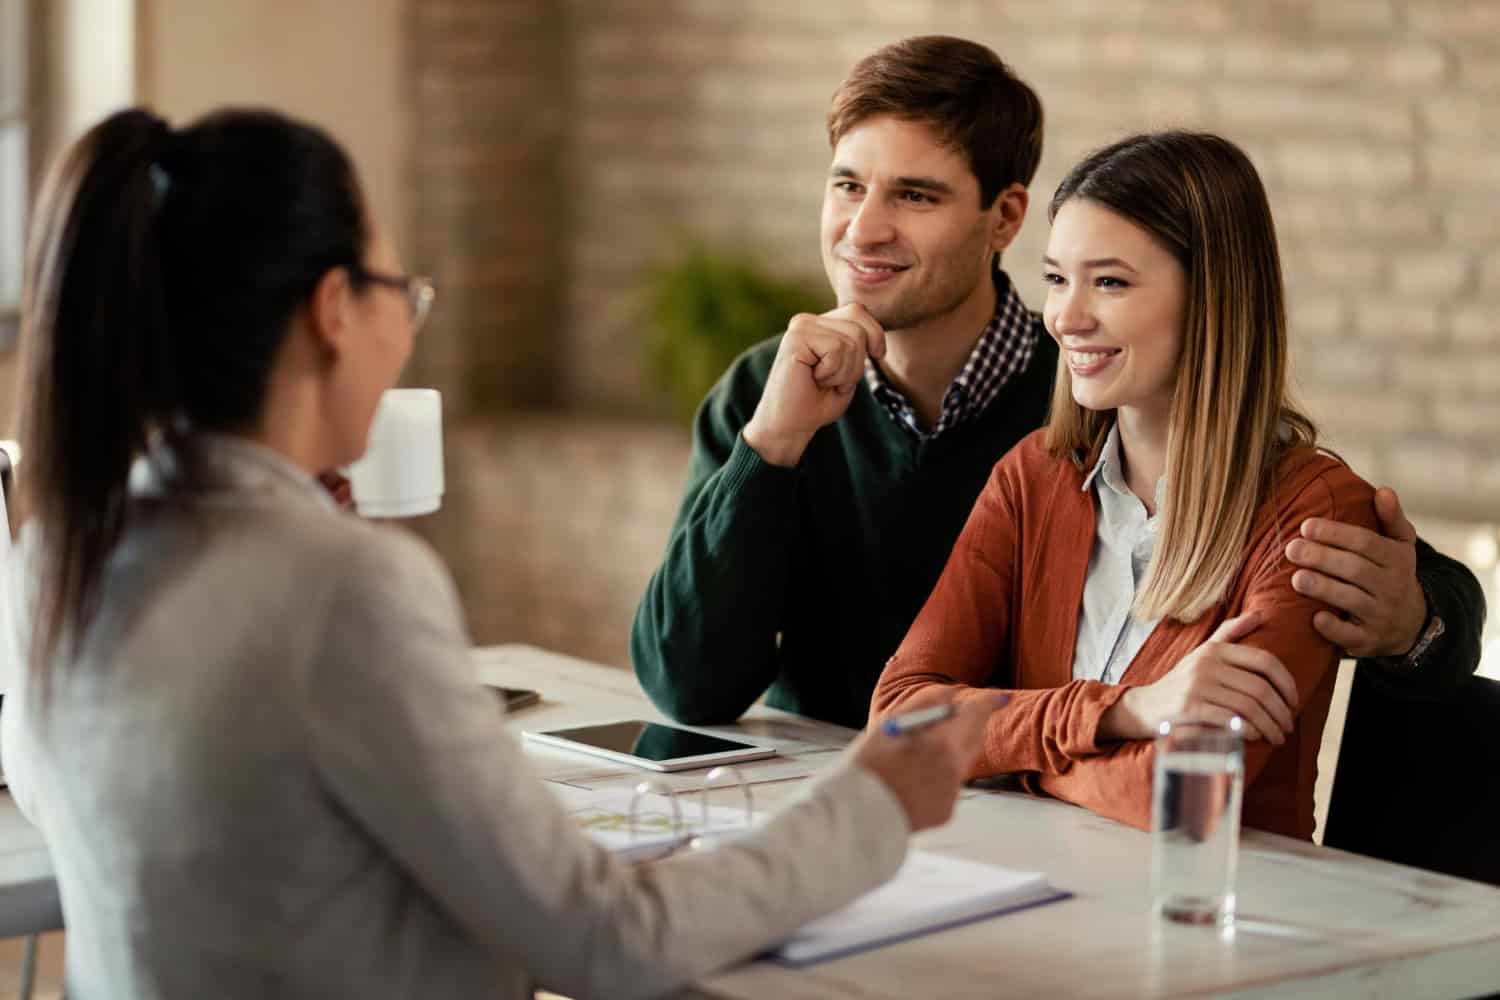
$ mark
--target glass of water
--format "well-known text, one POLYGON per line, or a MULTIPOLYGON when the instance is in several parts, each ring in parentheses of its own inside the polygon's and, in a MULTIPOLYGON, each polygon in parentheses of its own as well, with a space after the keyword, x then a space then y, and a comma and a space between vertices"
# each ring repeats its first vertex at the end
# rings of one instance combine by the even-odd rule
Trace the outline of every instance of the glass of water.
POLYGON ((1185 721, 1162 723, 1154 748, 1152 894, 1157 911, 1169 921, 1225 927, 1233 926, 1237 858, 1243 778, 1243 743, 1241 719, 1233 717, 1227 725, 1185 721))

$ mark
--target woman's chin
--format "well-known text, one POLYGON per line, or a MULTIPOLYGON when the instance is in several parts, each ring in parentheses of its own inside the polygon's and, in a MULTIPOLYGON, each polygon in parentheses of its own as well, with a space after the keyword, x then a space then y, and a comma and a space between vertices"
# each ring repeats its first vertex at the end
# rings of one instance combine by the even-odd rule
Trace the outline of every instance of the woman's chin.
POLYGON ((1085 409, 1096 412, 1116 409, 1116 404, 1103 394, 1095 393, 1080 393, 1076 391, 1072 395, 1076 404, 1085 409))

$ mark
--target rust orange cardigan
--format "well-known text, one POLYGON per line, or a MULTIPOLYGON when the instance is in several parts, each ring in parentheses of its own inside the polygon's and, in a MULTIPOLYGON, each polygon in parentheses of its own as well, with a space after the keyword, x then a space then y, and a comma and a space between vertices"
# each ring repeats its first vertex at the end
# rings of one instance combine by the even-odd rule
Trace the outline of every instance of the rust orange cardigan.
POLYGON ((1292 590, 1285 549, 1307 517, 1324 517, 1376 529, 1372 489, 1343 464, 1310 448, 1293 449, 1278 464, 1271 494, 1256 512, 1243 563, 1223 601, 1192 625, 1164 620, 1154 630, 1116 685, 1072 678, 1076 629, 1096 524, 1091 494, 1082 490, 1084 472, 1047 454, 1040 430, 1022 441, 996 465, 931 596, 879 680, 871 709, 883 713, 933 685, 1009 689, 1013 700, 990 720, 975 776, 1022 772, 1028 786, 1140 828, 1149 828, 1153 755, 1152 741, 1100 742, 1099 720, 1130 686, 1155 682, 1208 637, 1221 622, 1251 609, 1263 609, 1267 622, 1242 642, 1274 653, 1296 679, 1299 698, 1295 731, 1279 749, 1263 742, 1246 743, 1245 825, 1307 839, 1313 832, 1313 795, 1316 761, 1340 653, 1313 628, 1313 614, 1325 606, 1292 590))

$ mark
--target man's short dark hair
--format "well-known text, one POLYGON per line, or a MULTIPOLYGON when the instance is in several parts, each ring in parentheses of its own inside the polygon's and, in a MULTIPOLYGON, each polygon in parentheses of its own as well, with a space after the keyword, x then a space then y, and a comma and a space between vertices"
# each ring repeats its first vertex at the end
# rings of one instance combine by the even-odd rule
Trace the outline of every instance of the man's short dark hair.
POLYGON ((835 93, 828 119, 829 142, 834 147, 845 134, 870 117, 888 115, 929 125, 945 145, 964 154, 978 181, 982 208, 988 208, 1003 189, 1013 183, 1030 185, 1042 153, 1043 111, 1039 98, 991 49, 972 41, 946 36, 919 36, 884 46, 858 62, 835 93))

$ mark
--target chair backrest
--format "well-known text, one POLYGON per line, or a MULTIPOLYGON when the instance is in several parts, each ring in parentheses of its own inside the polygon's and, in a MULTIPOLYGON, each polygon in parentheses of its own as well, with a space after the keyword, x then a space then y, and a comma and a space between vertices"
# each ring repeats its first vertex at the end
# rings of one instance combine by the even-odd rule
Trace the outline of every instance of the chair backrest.
MULTIPOLYGON (((13 504, 13 497, 16 467, 19 461, 20 448, 17 442, 6 440, 0 440, 0 527, 9 526, 8 511, 13 504)), ((0 541, 0 547, 8 542, 9 536, 7 532, 6 538, 0 541)))
MULTIPOLYGON (((11 651, 9 640, 10 625, 9 614, 10 596, 7 591, 9 576, 5 562, 11 547, 11 528, 9 515, 14 485, 14 463, 19 453, 13 442, 0 441, 0 699, 13 682, 19 667, 11 651)), ((3 772, 0 772, 0 782, 3 782, 3 772)))
POLYGON ((13 442, 0 441, 0 526, 8 526, 8 509, 10 505, 14 479, 14 456, 18 450, 14 446, 13 442))
POLYGON ((1500 885, 1500 681, 1476 676, 1442 697, 1419 699, 1385 684, 1374 670, 1364 666, 1355 671, 1324 835, 1325 845, 1417 867, 1500 885))

